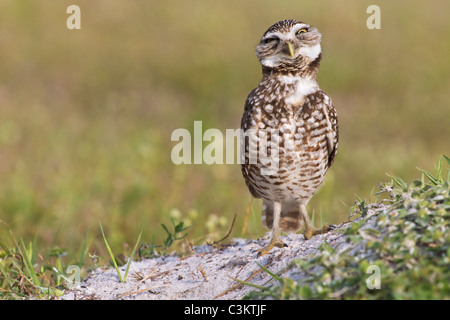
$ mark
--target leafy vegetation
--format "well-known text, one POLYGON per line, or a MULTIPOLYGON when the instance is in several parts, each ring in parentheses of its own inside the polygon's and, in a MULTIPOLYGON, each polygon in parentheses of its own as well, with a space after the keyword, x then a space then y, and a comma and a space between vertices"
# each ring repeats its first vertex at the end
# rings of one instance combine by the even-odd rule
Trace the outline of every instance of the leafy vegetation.
MULTIPOLYGON (((52 299, 61 296, 64 290, 74 284, 74 279, 70 279, 70 272, 77 268, 79 273, 83 269, 92 270, 98 267, 99 256, 94 255, 90 256, 91 264, 89 269, 84 261, 84 256, 87 251, 86 242, 86 236, 81 257, 78 264, 64 265, 61 258, 66 255, 65 251, 59 248, 52 248, 45 258, 38 253, 36 243, 29 243, 28 247, 21 239, 13 249, 9 249, 5 244, 1 243, 0 260, 0 298, 9 299, 52 299)), ((173 232, 164 225, 161 226, 167 233, 167 237, 162 245, 151 245, 141 242, 142 231, 140 232, 135 244, 126 262, 123 254, 115 255, 109 244, 101 223, 100 228, 104 244, 110 258, 109 265, 114 267, 121 282, 126 282, 131 262, 138 250, 140 258, 152 258, 166 255, 168 249, 173 247, 174 243, 184 239, 188 234, 183 232, 187 229, 182 222, 176 223, 172 218, 173 232), (123 277, 119 267, 126 263, 126 268, 123 277), (158 254, 157 247, 164 247, 158 254)), ((82 280, 80 275, 79 281, 82 280)))
POLYGON ((367 216, 368 206, 362 202, 356 204, 351 211, 366 216, 346 229, 347 240, 351 245, 341 252, 324 243, 319 253, 310 259, 294 261, 289 270, 305 275, 303 279, 296 281, 271 274, 278 284, 270 287, 259 287, 262 291, 250 293, 247 298, 259 299, 268 297, 278 299, 450 299, 450 293, 450 159, 444 156, 447 163, 447 177, 443 171, 442 158, 437 167, 437 173, 434 175, 422 169, 422 178, 409 183, 397 177, 392 177, 391 183, 386 183, 381 186, 381 192, 386 192, 390 194, 389 205, 376 212, 376 223, 370 228, 364 228, 371 216, 367 216), (371 266, 379 270, 380 279, 379 288, 370 285, 371 266))
POLYGON ((65 253, 57 248, 53 248, 46 257, 41 256, 36 250, 36 243, 30 242, 27 246, 21 239, 15 247, 11 249, 0 243, 3 250, 0 253, 0 298, 8 298, 12 299, 27 298, 31 297, 36 298, 42 298, 46 299, 62 295, 62 285, 67 279, 64 272, 61 258, 65 253))

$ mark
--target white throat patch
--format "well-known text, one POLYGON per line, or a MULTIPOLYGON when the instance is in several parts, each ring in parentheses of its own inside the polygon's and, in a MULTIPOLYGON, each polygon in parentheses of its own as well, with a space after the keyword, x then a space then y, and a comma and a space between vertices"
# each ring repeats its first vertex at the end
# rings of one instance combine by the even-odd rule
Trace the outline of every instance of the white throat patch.
POLYGON ((304 103, 305 97, 319 90, 318 84, 316 80, 311 78, 307 78, 292 76, 280 76, 279 79, 282 82, 286 84, 295 84, 295 89, 294 93, 287 97, 285 101, 289 104, 296 105, 301 105, 304 103))
POLYGON ((311 47, 301 47, 298 52, 300 55, 307 56, 310 60, 314 60, 318 57, 321 52, 321 47, 320 43, 316 45, 311 47))
POLYGON ((272 57, 267 57, 269 58, 265 58, 260 61, 261 64, 266 67, 273 68, 277 66, 278 62, 278 58, 272 57))

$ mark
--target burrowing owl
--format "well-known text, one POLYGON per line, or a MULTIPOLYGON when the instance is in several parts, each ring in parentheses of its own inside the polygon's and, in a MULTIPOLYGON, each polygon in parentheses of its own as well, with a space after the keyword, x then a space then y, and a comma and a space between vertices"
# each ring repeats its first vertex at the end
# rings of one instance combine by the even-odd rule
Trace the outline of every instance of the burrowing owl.
POLYGON ((338 142, 338 125, 336 112, 330 97, 318 87, 317 74, 321 57, 321 35, 317 29, 298 20, 283 20, 270 27, 263 35, 257 47, 256 53, 262 66, 263 78, 258 87, 251 91, 246 101, 241 125, 244 135, 242 147, 243 160, 241 167, 247 186, 254 197, 263 199, 262 222, 267 228, 272 229, 272 238, 269 245, 260 251, 260 255, 269 252, 274 246, 284 247, 279 238, 280 231, 297 231, 304 225, 304 235, 307 240, 314 235, 330 231, 330 226, 326 225, 320 230, 314 229, 307 214, 306 205, 323 181, 326 173, 335 158, 338 142))

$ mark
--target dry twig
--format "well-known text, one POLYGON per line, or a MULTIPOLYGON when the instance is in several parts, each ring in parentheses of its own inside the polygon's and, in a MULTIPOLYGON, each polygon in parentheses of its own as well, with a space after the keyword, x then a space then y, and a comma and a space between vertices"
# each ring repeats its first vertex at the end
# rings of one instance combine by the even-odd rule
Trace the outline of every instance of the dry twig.
POLYGON ((208 282, 208 280, 206 276, 206 274, 204 270, 201 266, 202 265, 198 265, 197 269, 202 275, 206 282, 208 282))
MULTIPOLYGON (((129 293, 132 289, 136 288, 136 287, 147 279, 151 277, 154 272, 155 272, 156 268, 154 268, 147 276, 143 278, 131 288, 124 293, 119 296, 119 298, 121 298, 127 295, 130 295, 135 293, 129 293)), ((145 290, 149 290, 151 289, 147 289, 145 290)))
MULTIPOLYGON (((214 300, 220 297, 225 295, 234 290, 243 286, 243 283, 239 283, 237 284, 223 292, 215 297, 214 296, 214 300)), ((262 271, 264 269, 258 268, 260 269, 255 270, 248 278, 243 281, 243 282, 247 282, 262 271)), ((265 265, 264 267, 266 268, 272 263, 273 257, 272 255, 269 259, 269 260, 265 265)), ((237 280, 236 279, 230 276, 233 280, 237 280)))
POLYGON ((217 241, 215 241, 211 243, 207 243, 208 245, 212 245, 213 246, 217 245, 221 242, 225 240, 227 238, 228 238, 231 233, 232 229, 233 229, 234 225, 237 215, 236 213, 235 213, 230 229, 226 235, 221 239, 217 241))

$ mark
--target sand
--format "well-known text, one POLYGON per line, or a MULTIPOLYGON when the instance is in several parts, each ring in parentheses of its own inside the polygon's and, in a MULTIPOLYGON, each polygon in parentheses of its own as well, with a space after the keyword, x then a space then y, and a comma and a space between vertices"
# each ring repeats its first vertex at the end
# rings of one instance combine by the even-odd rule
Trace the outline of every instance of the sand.
MULTIPOLYGON (((203 245, 193 248, 194 253, 183 257, 171 256, 161 257, 132 262, 126 283, 121 283, 115 269, 111 268, 105 270, 99 268, 90 273, 86 278, 72 289, 67 291, 61 299, 88 299, 111 300, 119 299, 168 300, 190 299, 199 300, 228 299, 242 299, 247 293, 259 289, 239 283, 236 279, 264 286, 269 286, 277 282, 268 273, 262 270, 260 266, 264 266, 272 272, 281 276, 296 277, 287 267, 295 259, 308 259, 308 256, 318 254, 320 245, 326 241, 330 245, 338 250, 345 250, 349 245, 343 232, 352 222, 345 222, 326 234, 314 236, 309 240, 305 240, 302 234, 291 234, 281 237, 282 241, 289 247, 283 248, 275 248, 268 254, 258 257, 257 250, 268 244, 270 237, 269 231, 263 238, 256 240, 232 239, 229 244, 221 248, 208 245, 203 245)), ((120 268, 122 275, 125 275, 125 266, 120 268)))

